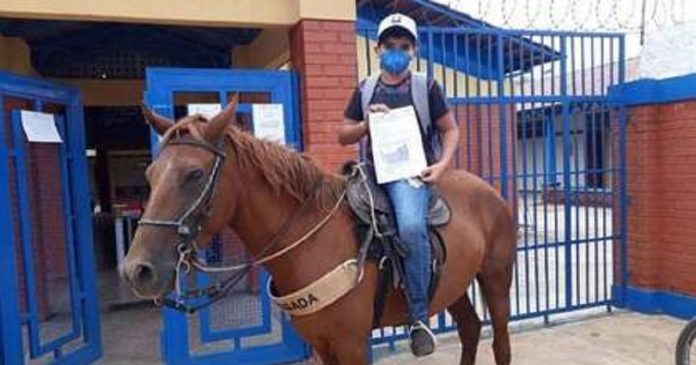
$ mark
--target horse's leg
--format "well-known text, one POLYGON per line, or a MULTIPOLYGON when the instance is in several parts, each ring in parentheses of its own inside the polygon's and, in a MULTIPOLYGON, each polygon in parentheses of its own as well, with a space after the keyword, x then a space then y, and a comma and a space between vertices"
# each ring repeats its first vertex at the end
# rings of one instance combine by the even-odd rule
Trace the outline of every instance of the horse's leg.
POLYGON ((339 362, 335 354, 334 349, 330 346, 328 341, 320 341, 320 342, 312 344, 314 351, 318 354, 321 361, 321 365, 338 365, 339 362))
POLYGON ((495 262, 497 263, 484 264, 483 270, 477 277, 478 280, 488 305, 494 334, 493 349, 497 365, 509 365, 511 361, 510 341, 508 330, 509 312, 510 314, 509 296, 512 272, 512 263, 507 263, 495 262))
POLYGON ((366 347, 368 343, 366 340, 347 338, 349 339, 338 339, 337 343, 335 341, 333 350, 336 355, 337 364, 344 365, 367 365, 368 363, 366 347))
POLYGON ((330 353, 326 353, 322 354, 323 353, 319 352, 319 357, 321 361, 320 365, 339 365, 340 363, 336 356, 334 354, 330 353))
POLYGON ((460 365, 471 365, 475 364, 476 354, 480 337, 481 322, 473 306, 467 293, 466 293, 447 309, 452 316, 457 325, 459 337, 462 347, 462 351, 460 365))
POLYGON ((345 322, 341 328, 349 330, 341 333, 335 332, 321 338, 309 342, 316 354, 319 355, 321 365, 366 365, 369 363, 367 357, 366 347, 368 343, 367 339, 369 335, 363 336, 359 336, 358 331, 353 331, 345 322))

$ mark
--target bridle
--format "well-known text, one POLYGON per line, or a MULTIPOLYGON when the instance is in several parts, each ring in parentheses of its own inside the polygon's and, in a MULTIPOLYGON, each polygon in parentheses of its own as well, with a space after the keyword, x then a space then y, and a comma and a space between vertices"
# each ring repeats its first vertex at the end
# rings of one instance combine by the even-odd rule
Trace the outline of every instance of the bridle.
POLYGON ((207 150, 214 154, 215 158, 212 169, 203 188, 190 207, 178 218, 174 220, 161 220, 157 219, 141 218, 138 224, 143 225, 166 227, 172 227, 182 239, 181 243, 187 246, 192 244, 197 236, 200 232, 205 219, 209 217, 212 206, 211 202, 221 168, 226 158, 226 154, 224 150, 204 142, 193 140, 178 140, 167 143, 165 147, 173 145, 189 145, 207 150), (196 216, 193 215, 200 210, 202 211, 196 216))
POLYGON ((174 145, 188 145, 210 151, 215 157, 213 166, 204 186, 192 204, 179 218, 172 220, 145 218, 139 220, 139 226, 150 226, 175 229, 180 239, 176 245, 178 257, 175 269, 175 284, 176 292, 174 298, 166 297, 155 299, 155 304, 166 306, 181 312, 192 313, 221 299, 241 280, 255 267, 280 257, 300 245, 317 232, 326 224, 338 209, 346 196, 347 190, 343 191, 336 203, 329 213, 311 229, 298 239, 289 245, 271 254, 270 252, 278 245, 282 236, 291 228, 292 224, 309 205, 316 195, 324 180, 318 179, 313 187, 310 198, 305 200, 300 207, 289 216, 267 246, 258 255, 259 259, 242 264, 223 267, 212 267, 198 259, 199 249, 196 242, 204 224, 211 214, 212 208, 212 201, 226 155, 223 144, 215 146, 206 142, 192 139, 181 139, 167 142, 162 148, 174 145), (211 273, 232 272, 231 276, 217 283, 202 288, 182 290, 180 283, 182 273, 187 274, 193 265, 199 271, 211 273), (189 302, 193 300, 197 300, 193 305, 189 302))
MULTIPOLYGON (((200 308, 190 308, 185 303, 185 299, 190 299, 202 296, 200 289, 193 292, 183 291, 180 286, 182 269, 187 274, 190 270, 192 260, 199 261, 194 257, 199 250, 196 244, 196 239, 200 233, 205 222, 211 214, 212 206, 212 200, 221 170, 227 155, 223 148, 214 146, 208 143, 192 139, 179 139, 166 143, 163 148, 175 145, 187 145, 203 149, 212 153, 215 157, 212 168, 203 187, 191 205, 181 216, 172 220, 145 218, 141 218, 138 223, 139 226, 154 226, 174 229, 179 237, 176 247, 178 257, 175 272, 176 297, 174 299, 168 298, 160 298, 155 300, 155 304, 161 304, 185 312, 192 312, 200 308)), ((211 295, 219 292, 211 287, 202 291, 211 295)))

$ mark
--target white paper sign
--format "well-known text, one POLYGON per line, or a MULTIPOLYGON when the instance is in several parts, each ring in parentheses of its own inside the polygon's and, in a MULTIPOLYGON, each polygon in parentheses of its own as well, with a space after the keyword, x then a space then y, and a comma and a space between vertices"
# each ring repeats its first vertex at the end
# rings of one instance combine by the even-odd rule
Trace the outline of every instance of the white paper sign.
POLYGON ((413 177, 420 175, 427 166, 418 120, 413 106, 408 106, 391 110, 387 113, 371 113, 369 117, 370 129, 370 136, 377 180, 380 184, 413 177))
POLYGON ((222 108, 220 104, 199 104, 193 103, 195 104, 188 104, 187 107, 188 115, 200 114, 209 120, 220 112, 222 108))
POLYGON ((20 113, 23 129, 29 142, 44 143, 62 143, 63 141, 57 129, 55 122, 55 118, 53 114, 31 111, 22 110, 20 113))
POLYGON ((282 104, 252 104, 252 118, 254 135, 260 139, 265 139, 283 144, 285 144, 285 133, 284 112, 282 104))

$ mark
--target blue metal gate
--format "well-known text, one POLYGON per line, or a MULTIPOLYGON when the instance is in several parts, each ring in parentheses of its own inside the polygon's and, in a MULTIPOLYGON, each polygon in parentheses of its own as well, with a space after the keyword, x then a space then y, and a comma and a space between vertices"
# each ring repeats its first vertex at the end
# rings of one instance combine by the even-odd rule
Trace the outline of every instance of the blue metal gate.
POLYGON ((91 219, 86 161, 84 124, 80 99, 77 90, 41 80, 0 72, 0 285, 2 292, 0 299, 0 363, 10 365, 39 362, 58 364, 88 364, 101 356, 101 343, 93 255, 91 219), (58 144, 28 143, 22 125, 21 110, 51 113, 63 143, 58 144))
MULTIPOLYGON (((621 299, 621 279, 626 277, 625 250, 626 227, 625 158, 625 111, 621 100, 610 100, 608 88, 624 83, 624 38, 622 34, 497 29, 483 24, 480 29, 420 27, 418 57, 413 67, 419 71, 426 72, 442 85, 460 127, 461 136, 456 165, 480 176, 499 189, 517 215, 519 227, 518 252, 511 293, 511 315, 514 320, 539 318, 548 323, 550 315, 596 307, 609 309, 621 299)), ((373 24, 359 23, 357 30, 360 36, 358 64, 361 78, 380 69, 373 50, 376 32, 373 24)), ((386 328, 373 332, 373 344, 393 344, 406 335, 402 328, 386 328)), ((452 331, 455 325, 449 315, 443 313, 431 320, 436 332, 452 331)), ((481 317, 488 319, 477 285, 472 285, 469 292, 481 317)))
MULTIPOLYGON (((164 309, 161 339, 163 360, 168 364, 226 364, 235 363, 253 365, 285 363, 299 361, 309 356, 308 348, 293 331, 286 315, 272 305, 265 291, 265 286, 268 276, 264 271, 253 272, 248 280, 237 285, 226 298, 193 315, 185 315, 169 309, 164 309)), ((239 93, 240 101, 235 122, 242 128, 252 129, 252 105, 269 103, 282 104, 284 113, 286 144, 297 150, 301 149, 300 127, 295 74, 286 71, 240 70, 219 70, 148 68, 147 73, 146 103, 161 115, 176 118, 183 117, 187 112, 187 105, 199 103, 225 105, 232 94, 239 93)), ((231 232, 223 232, 213 243, 206 255, 208 264, 239 263, 247 258, 239 239, 231 232)), ((218 278, 200 273, 197 284, 202 285, 218 278)), ((157 148, 157 137, 153 134, 153 150, 157 148)))

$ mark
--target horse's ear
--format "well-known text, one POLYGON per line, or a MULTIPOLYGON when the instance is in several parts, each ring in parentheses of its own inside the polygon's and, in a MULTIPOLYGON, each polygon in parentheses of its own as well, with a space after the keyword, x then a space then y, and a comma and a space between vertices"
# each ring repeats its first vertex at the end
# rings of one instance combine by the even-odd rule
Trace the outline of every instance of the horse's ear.
POLYGON ((162 135, 170 128, 174 125, 173 121, 154 112, 142 103, 141 105, 141 109, 146 122, 160 135, 162 135))
POLYGON ((207 138, 212 142, 219 141, 222 137, 225 131, 235 116, 239 98, 238 94, 235 95, 225 108, 211 119, 207 131, 207 138))

